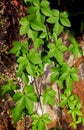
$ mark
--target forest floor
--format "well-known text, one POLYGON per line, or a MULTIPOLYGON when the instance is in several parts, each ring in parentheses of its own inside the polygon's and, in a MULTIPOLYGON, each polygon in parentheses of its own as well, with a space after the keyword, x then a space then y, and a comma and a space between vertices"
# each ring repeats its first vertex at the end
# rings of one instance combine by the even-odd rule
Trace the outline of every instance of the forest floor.
MULTIPOLYGON (((24 40, 24 37, 19 36, 19 22, 20 18, 26 15, 26 5, 24 5, 23 0, 0 0, 0 88, 1 90, 2 85, 8 82, 9 79, 16 79, 15 73, 16 67, 15 68, 16 62, 15 56, 10 54, 9 51, 13 46, 13 41, 16 40, 24 40)), ((11 106, 11 102, 8 100, 5 101, 2 97, 0 92, 0 130, 29 130, 28 127, 23 127, 24 122, 23 121, 18 123, 16 127, 12 122, 11 116, 10 115, 8 111, 11 106)), ((77 94, 80 99, 82 103, 82 112, 84 117, 84 56, 80 56, 76 61, 74 66, 78 68, 79 82, 73 84, 73 93, 77 94)), ((68 125, 71 120, 71 118, 67 113, 67 111, 64 107, 63 112, 63 120, 62 118, 63 124, 63 130, 75 130, 72 128, 68 128, 68 125)), ((84 36, 82 35, 78 37, 77 38, 77 39, 83 50, 84 52, 84 36)), ((68 42, 67 34, 63 34, 62 36, 64 41, 68 42)), ((84 130, 84 125, 83 127, 80 123, 77 128, 77 130, 84 130)), ((73 59, 72 61, 71 59, 72 64, 74 63, 73 59)))

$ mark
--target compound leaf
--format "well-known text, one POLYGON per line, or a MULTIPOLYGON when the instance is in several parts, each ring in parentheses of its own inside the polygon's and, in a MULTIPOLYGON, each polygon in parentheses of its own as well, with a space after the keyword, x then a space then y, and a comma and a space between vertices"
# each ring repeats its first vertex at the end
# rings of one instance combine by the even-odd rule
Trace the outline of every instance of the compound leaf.
POLYGON ((29 85, 25 87, 25 93, 28 98, 32 101, 35 101, 36 103, 37 99, 37 96, 35 95, 34 88, 32 85, 29 85))
POLYGON ((20 120, 22 116, 23 110, 25 107, 25 100, 24 96, 20 98, 17 102, 15 107, 11 109, 12 116, 15 123, 19 120, 20 120))
POLYGON ((54 105, 55 103, 55 99, 54 98, 56 93, 53 89, 52 91, 49 86, 47 86, 45 91, 42 96, 43 98, 43 102, 44 104, 49 103, 47 104, 54 105))
POLYGON ((9 83, 5 85, 2 86, 2 95, 3 95, 9 92, 9 91, 13 92, 12 91, 14 92, 14 89, 15 91, 17 86, 13 84, 13 81, 11 80, 9 80, 9 83))
POLYGON ((33 120, 32 127, 33 130, 46 130, 46 124, 50 123, 50 119, 48 114, 46 113, 42 115, 40 115, 42 116, 38 115, 35 114, 31 116, 33 120))

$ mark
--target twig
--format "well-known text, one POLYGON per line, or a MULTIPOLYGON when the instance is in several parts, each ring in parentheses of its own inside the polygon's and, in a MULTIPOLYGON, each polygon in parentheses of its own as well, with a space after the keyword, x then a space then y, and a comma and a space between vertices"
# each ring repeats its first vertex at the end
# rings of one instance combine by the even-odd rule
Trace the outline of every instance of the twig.
POLYGON ((34 85, 35 85, 36 93, 37 93, 39 99, 40 109, 42 110, 42 114, 43 114, 42 102, 41 102, 41 85, 39 86, 39 82, 38 85, 37 84, 35 78, 34 78, 34 85), (40 91, 38 89, 40 89, 40 91), (38 86, 39 86, 39 87, 38 86))

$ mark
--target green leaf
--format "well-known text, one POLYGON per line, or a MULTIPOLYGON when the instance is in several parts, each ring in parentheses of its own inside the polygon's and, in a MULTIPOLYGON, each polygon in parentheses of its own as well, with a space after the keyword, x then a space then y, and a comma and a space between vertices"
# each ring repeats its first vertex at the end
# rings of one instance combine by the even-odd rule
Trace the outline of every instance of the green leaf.
POLYGON ((31 85, 29 85, 25 87, 25 93, 27 94, 35 92, 34 91, 34 87, 31 85))
POLYGON ((35 14, 38 8, 34 6, 30 6, 29 8, 28 6, 28 13, 30 14, 34 14, 35 16, 34 12, 35 14))
POLYGON ((10 53, 15 54, 16 52, 16 54, 20 51, 21 47, 20 43, 21 44, 19 41, 14 41, 13 44, 14 47, 10 50, 10 53))
POLYGON ((29 59, 32 63, 36 65, 37 64, 43 63, 42 62, 40 53, 36 53, 33 49, 30 51, 28 58, 29 56, 29 59))
POLYGON ((72 81, 72 79, 69 75, 66 80, 66 85, 68 89, 72 90, 73 79, 72 81))
POLYGON ((71 24, 68 18, 63 17, 61 18, 60 19, 61 24, 67 27, 71 27, 71 24))
POLYGON ((43 0, 41 2, 41 7, 45 8, 49 7, 50 3, 50 2, 43 0))
POLYGON ((76 40, 75 38, 71 37, 70 36, 70 40, 72 43, 69 47, 69 51, 73 53, 74 54, 74 58, 77 58, 79 53, 82 55, 82 49, 79 44, 76 40))
POLYGON ((31 116, 32 120, 33 118, 33 123, 31 124, 36 125, 37 125, 38 121, 40 117, 40 115, 34 114, 32 115, 31 116))
POLYGON ((64 93, 68 98, 71 94, 71 93, 70 89, 66 89, 64 92, 64 93))
POLYGON ((40 5, 39 1, 37 0, 32 0, 32 2, 35 6, 39 7, 40 5))
POLYGON ((60 47, 59 45, 59 49, 62 53, 63 52, 67 51, 67 47, 65 45, 61 45, 60 47))
MULTIPOLYGON (((34 102, 36 102, 37 101, 37 96, 34 94, 34 89, 32 85, 25 86, 24 91, 25 92, 24 95, 19 92, 18 92, 14 95, 13 99, 14 101, 18 101, 18 102, 16 102, 16 107, 13 110, 12 112, 14 114, 15 113, 17 116, 20 116, 18 115, 17 111, 20 111, 21 112, 22 111, 22 113, 24 108, 26 108, 28 110, 29 114, 32 114, 33 113, 34 102), (16 109, 18 110, 16 111, 16 109), (22 105, 22 104, 24 104, 22 105), (21 108, 20 107, 21 107, 21 108), (20 110, 19 110, 20 109, 20 110)), ((18 118, 18 117, 17 118, 18 118)))
POLYGON ((20 99, 19 100, 16 104, 16 106, 12 109, 11 110, 12 116, 15 124, 18 120, 20 120, 22 116, 23 110, 25 107, 25 101, 24 96, 20 99))
POLYGON ((60 101, 60 107, 64 107, 67 103, 67 100, 63 100, 65 101, 60 101))
POLYGON ((25 100, 26 108, 28 111, 28 112, 30 115, 33 114, 34 103, 28 98, 30 97, 25 96, 25 100))
POLYGON ((42 22, 36 21, 31 23, 31 28, 37 31, 41 31, 46 32, 46 26, 45 28, 44 24, 40 23, 42 22))
POLYGON ((46 21, 49 23, 53 24, 57 22, 58 21, 58 17, 52 16, 50 16, 46 21))
POLYGON ((77 74, 73 73, 72 72, 71 76, 73 80, 74 81, 78 82, 79 80, 79 78, 77 74))
POLYGON ((55 103, 55 99, 54 98, 56 93, 53 89, 52 91, 49 86, 47 86, 45 91, 42 96, 43 98, 43 102, 44 104, 49 103, 47 104, 54 105, 55 103))
POLYGON ((37 100, 37 97, 34 92, 34 89, 32 85, 27 85, 29 86, 25 86, 24 91, 26 93, 22 94, 21 92, 17 92, 13 97, 13 100, 16 101, 16 105, 12 111, 13 116, 14 116, 14 113, 17 117, 17 118, 16 120, 16 117, 12 117, 14 118, 15 123, 17 121, 18 118, 19 120, 19 113, 23 113, 23 109, 27 108, 26 109, 28 110, 29 114, 32 114, 33 112, 34 102, 38 101, 37 100))
POLYGON ((32 75, 33 77, 35 74, 35 68, 33 64, 31 63, 26 55, 22 55, 24 56, 19 57, 17 61, 19 63, 19 67, 18 72, 21 77, 23 70, 25 70, 26 68, 27 73, 32 75))
POLYGON ((76 123, 76 115, 75 110, 72 110, 72 114, 71 112, 72 116, 72 118, 74 122, 75 126, 76 125, 75 121, 76 123))
POLYGON ((22 78, 25 84, 28 84, 29 81, 28 76, 27 74, 23 72, 22 74, 22 78))
POLYGON ((61 94, 60 97, 61 98, 60 103, 61 108, 62 107, 66 105, 68 100, 66 96, 67 95, 61 94))
POLYGON ((74 67, 71 69, 71 73, 73 74, 73 73, 77 74, 78 73, 78 69, 74 67))
POLYGON ((68 18, 68 13, 65 11, 64 11, 60 13, 60 17, 67 18, 68 18))
POLYGON ((75 109, 75 113, 79 116, 82 116, 82 112, 81 111, 77 109, 76 111, 75 109))
MULTIPOLYGON (((62 50, 62 48, 60 46, 62 46, 61 44, 62 44, 62 39, 60 38, 56 42, 56 45, 52 44, 51 43, 48 45, 48 47, 50 49, 48 55, 51 58, 51 57, 55 57, 58 62, 58 63, 62 65, 63 64, 63 60, 65 59, 63 58, 63 52, 62 51, 64 51, 64 50, 62 50)), ((54 34, 53 35, 54 36, 54 34)), ((63 49, 64 49, 64 48, 63 49)))
POLYGON ((50 43, 48 46, 49 50, 50 49, 48 53, 48 57, 51 57, 49 58, 54 57, 55 57, 59 64, 63 64, 63 59, 64 61, 63 54, 59 49, 59 46, 61 46, 62 39, 60 37, 57 41, 56 46, 55 45, 50 43))
POLYGON ((46 38, 47 34, 47 32, 42 32, 39 37, 42 38, 46 38))
POLYGON ((57 49, 56 49, 55 53, 55 57, 60 65, 64 64, 63 63, 64 58, 63 57, 63 53, 57 49))
POLYGON ((77 96, 78 95, 73 95, 75 94, 71 95, 69 99, 73 102, 75 98, 76 100, 77 96))
POLYGON ((38 130, 46 130, 46 125, 44 124, 45 123, 40 120, 38 123, 38 130))
POLYGON ((50 121, 49 115, 50 114, 46 113, 42 115, 42 119, 45 124, 50 123, 51 119, 50 121))
POLYGON ((82 104, 81 103, 80 101, 79 101, 76 106, 77 109, 81 109, 82 104))
POLYGON ((51 82, 55 82, 58 78, 59 76, 59 72, 55 72, 51 75, 50 80, 51 82))
POLYGON ((28 49, 24 47, 22 48, 21 49, 22 54, 27 54, 28 50, 28 49))
POLYGON ((79 53, 79 51, 76 47, 74 50, 74 58, 77 58, 79 53))
POLYGON ((24 42, 14 41, 13 45, 15 46, 10 50, 10 53, 15 54, 16 54, 17 57, 20 57, 18 56, 22 54, 20 53, 26 54, 28 51, 28 47, 27 49, 28 43, 29 42, 24 42))
POLYGON ((59 10, 55 9, 52 9, 52 15, 56 17, 58 17, 59 20, 59 12, 60 14, 59 10))
POLYGON ((22 35, 26 34, 29 28, 29 20, 28 22, 27 18, 23 17, 25 18, 21 18, 20 23, 21 27, 20 28, 20 35, 22 35))
POLYGON ((48 53, 48 56, 49 58, 54 57, 55 53, 55 45, 50 43, 48 46, 49 50, 50 49, 48 53))
POLYGON ((78 117, 78 121, 77 119, 76 124, 78 124, 82 122, 82 118, 80 117, 78 117))
POLYGON ((82 123, 84 126, 84 117, 80 117, 82 118, 82 123))
POLYGON ((52 10, 51 12, 50 8, 46 7, 48 8, 45 7, 43 8, 41 8, 41 12, 46 16, 52 16, 52 10))
MULTIPOLYGON (((20 108, 19 111, 15 110, 15 109, 12 109, 10 111, 12 113, 12 118, 13 118, 14 123, 17 123, 18 121, 21 120, 22 117, 22 114, 23 114, 22 111, 20 111, 20 108)), ((17 109, 17 108, 16 108, 17 109)))
POLYGON ((23 66, 26 66, 28 63, 28 59, 26 55, 24 53, 24 55, 19 57, 17 60, 17 61, 19 64, 23 64, 23 66))
POLYGON ((20 77, 21 76, 23 71, 24 71, 24 65, 23 64, 19 64, 17 72, 17 76, 20 77))
POLYGON ((74 51, 74 46, 71 44, 69 47, 69 51, 72 52, 74 51))
POLYGON ((27 18, 29 22, 30 23, 36 20, 36 17, 35 13, 31 13, 32 14, 28 15, 28 18, 27 18))
POLYGON ((65 10, 64 12, 61 12, 60 15, 60 20, 61 24, 67 27, 71 27, 71 24, 68 18, 68 14, 65 10))
POLYGON ((28 98, 32 101, 36 102, 37 100, 37 96, 35 95, 34 88, 32 85, 27 85, 29 86, 25 86, 25 93, 28 98))
POLYGON ((28 65, 27 63, 26 68, 27 73, 31 75, 31 76, 35 76, 35 66, 28 61, 28 65))
POLYGON ((77 58, 79 53, 79 50, 77 46, 73 46, 75 47, 73 51, 74 55, 74 58, 77 58))
MULTIPOLYGON (((38 11, 37 11, 36 15, 36 19, 35 17, 36 21, 37 21, 45 26, 44 22, 45 24, 45 18, 47 18, 43 15, 38 11)), ((34 19, 34 21, 35 21, 35 20, 34 19)))
POLYGON ((68 72, 68 74, 71 70, 70 66, 68 64, 64 63, 63 64, 61 69, 62 73, 68 72))
MULTIPOLYGON (((77 102, 74 100, 73 101, 69 100, 68 101, 68 107, 72 110, 73 109, 77 109, 75 107, 77 102)), ((70 99, 70 98, 69 97, 69 99, 70 99)))
POLYGON ((52 39, 55 41, 53 42, 57 42, 57 36, 55 32, 53 32, 52 39))
POLYGON ((20 45, 22 49, 25 48, 29 47, 28 46, 28 41, 23 41, 25 42, 21 42, 20 45))
POLYGON ((61 44, 62 46, 62 38, 58 38, 60 39, 57 39, 56 43, 56 47, 58 47, 58 49, 61 44))
POLYGON ((16 92, 13 97, 13 101, 15 102, 19 100, 23 97, 23 94, 20 92, 16 92))
POLYGON ((69 75, 70 74, 66 72, 64 73, 60 76, 60 80, 66 80, 69 75))
POLYGON ((8 85, 3 85, 2 88, 2 95, 6 94, 10 89, 10 86, 8 85))
POLYGON ((33 119, 32 128, 34 130, 46 130, 46 124, 50 123, 49 115, 46 113, 41 116, 35 114, 30 117, 33 119))
POLYGON ((47 22, 53 24, 55 23, 57 25, 59 18, 59 11, 55 9, 52 10, 52 14, 47 20, 47 22))
POLYGON ((73 43, 78 45, 78 43, 74 37, 70 36, 70 41, 73 43))
POLYGON ((34 41, 34 48, 37 49, 42 45, 44 44, 44 41, 40 38, 35 38, 34 41))
POLYGON ((28 32, 27 33, 29 38, 33 38, 31 39, 33 40, 37 37, 38 33, 37 31, 33 31, 32 29, 28 29, 28 32))
POLYGON ((2 86, 2 95, 3 95, 9 92, 9 91, 13 92, 12 91, 16 90, 16 85, 14 85, 12 80, 9 80, 8 84, 2 86))
POLYGON ((57 21, 55 21, 55 24, 53 28, 53 33, 54 31, 57 35, 58 36, 63 30, 63 26, 57 21))

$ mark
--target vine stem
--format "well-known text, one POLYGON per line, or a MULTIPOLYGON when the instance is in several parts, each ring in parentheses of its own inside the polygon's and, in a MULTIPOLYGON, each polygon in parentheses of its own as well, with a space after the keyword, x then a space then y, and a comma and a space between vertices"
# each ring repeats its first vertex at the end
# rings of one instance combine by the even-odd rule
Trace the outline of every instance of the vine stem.
MULTIPOLYGON (((34 81, 34 86, 38 97, 39 99, 39 104, 37 105, 40 105, 40 109, 41 109, 43 115, 43 111, 41 99, 41 83, 40 85, 41 82, 37 84, 38 81, 36 81, 35 77, 34 79, 33 83, 34 81)), ((38 79, 37 78, 37 80, 38 80, 38 79)), ((37 109, 38 109, 38 108, 37 107, 37 109)))
POLYGON ((57 102, 58 109, 57 110, 58 118, 58 122, 59 128, 61 126, 62 114, 62 113, 59 106, 60 100, 60 89, 58 85, 57 86, 58 98, 58 104, 57 102))

